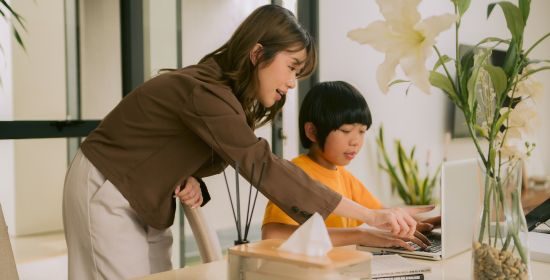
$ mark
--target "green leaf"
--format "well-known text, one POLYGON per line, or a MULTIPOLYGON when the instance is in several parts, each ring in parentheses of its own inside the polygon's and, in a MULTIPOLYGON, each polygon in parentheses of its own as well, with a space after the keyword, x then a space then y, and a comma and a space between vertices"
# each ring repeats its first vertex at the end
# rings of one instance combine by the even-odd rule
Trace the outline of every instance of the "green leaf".
POLYGON ((458 9, 460 16, 464 15, 468 9, 470 5, 471 1, 472 0, 451 0, 454 2, 458 9))
POLYGON ((469 122, 473 124, 477 124, 477 111, 478 103, 476 99, 475 101, 472 108, 470 108, 471 115, 470 116, 469 122))
MULTIPOLYGON (((442 164, 439 164, 439 165, 434 174, 427 187, 426 195, 430 203, 432 200, 432 191, 434 188, 438 178, 441 170, 442 164)), ((429 177, 427 174, 426 179, 430 178, 429 177)))
POLYGON ((496 95, 499 96, 504 92, 507 86, 507 77, 503 69, 497 66, 494 66, 490 64, 486 64, 482 67, 489 73, 496 95))
POLYGON ((513 39, 507 50, 504 61, 503 66, 502 66, 507 75, 511 75, 513 70, 514 70, 514 65, 516 64, 516 60, 519 59, 518 52, 517 53, 518 48, 518 44, 517 40, 513 39))
POLYGON ((480 125, 476 124, 473 125, 474 129, 479 136, 480 134, 483 138, 488 139, 488 135, 486 130, 481 127, 480 125))
POLYGON ((476 114, 474 109, 476 101, 476 91, 475 91, 478 80, 479 74, 482 67, 480 66, 488 64, 488 59, 491 52, 489 51, 483 51, 482 55, 475 59, 472 66, 472 73, 467 83, 467 91, 463 92, 467 94, 467 106, 472 114, 476 114))
POLYGON ((379 130, 379 135, 376 141, 383 158, 386 168, 385 170, 389 176, 392 185, 392 189, 396 189, 399 195, 403 200, 406 204, 410 204, 411 200, 410 196, 405 187, 405 184, 399 176, 394 165, 391 162, 387 153, 384 142, 383 127, 381 126, 379 130))
MULTIPOLYGON (((508 39, 503 39, 496 37, 488 37, 482 40, 474 46, 474 49, 484 44, 489 43, 498 42, 499 44, 501 43, 506 44, 510 44, 511 41, 508 39)), ((494 47, 498 46, 498 44, 495 46, 494 47)))
POLYGON ((396 79, 398 80, 395 80, 389 83, 388 86, 389 87, 390 87, 397 84, 404 83, 410 83, 410 81, 408 80, 396 79))
POLYGON ((475 48, 472 48, 463 55, 461 59, 461 64, 462 66, 460 70, 461 71, 460 76, 460 81, 461 92, 459 92, 457 97, 460 101, 459 106, 461 109, 467 107, 468 94, 467 89, 467 84, 473 73, 474 57, 474 52, 475 48))
POLYGON ((379 168, 389 175, 392 186, 392 192, 395 190, 404 202, 409 205, 422 204, 426 204, 430 203, 432 198, 431 195, 432 191, 431 188, 434 184, 430 184, 429 174, 424 178, 419 179, 419 172, 418 165, 414 157, 416 147, 413 146, 410 152, 407 152, 399 140, 395 140, 395 147, 398 159, 395 165, 391 162, 385 147, 383 131, 383 127, 381 126, 376 140, 380 152, 382 156, 382 163, 379 163, 379 168))
POLYGON ((21 37, 19 32, 13 27, 12 30, 13 28, 14 35, 18 44, 21 46, 24 51, 26 51, 26 49, 23 41, 21 37))
POLYGON ((524 55, 527 57, 533 49, 535 49, 538 45, 549 37, 550 37, 550 32, 544 35, 539 39, 526 51, 525 51, 524 55))
POLYGON ((426 205, 426 204, 430 204, 431 200, 429 194, 429 184, 428 186, 429 180, 429 176, 426 176, 422 182, 421 185, 421 190, 419 195, 421 198, 421 202, 419 203, 426 205))
POLYGON ((406 161, 406 155, 402 146, 399 140, 396 140, 395 144, 398 156, 398 165, 400 168, 401 173, 404 179, 407 186, 410 186, 410 169, 406 161))
POLYGON ((545 66, 543 67, 542 67, 530 70, 524 73, 523 76, 524 78, 534 74, 538 72, 546 70, 550 70, 550 66, 545 66))
POLYGON ((432 70, 435 71, 441 66, 445 64, 450 61, 452 61, 454 60, 447 55, 444 55, 440 57, 435 64, 432 70))
MULTIPOLYGON (((5 18, 6 17, 6 13, 2 10, 2 6, 7 9, 8 12, 7 15, 11 14, 19 24, 24 31, 26 31, 24 20, 10 5, 6 0, 0 0, 0 12, 1 16, 5 18)), ((14 36, 19 45, 20 45, 26 52, 24 43, 18 30, 16 29, 14 24, 12 22, 12 27, 14 36)))
POLYGON ((496 150, 495 149, 491 149, 489 156, 489 165, 491 166, 495 166, 496 152, 496 150))
POLYGON ((497 132, 501 130, 500 129, 503 125, 506 120, 507 120, 509 115, 511 111, 509 109, 508 111, 501 115, 500 116, 497 121, 495 125, 495 127, 494 131, 491 131, 491 134, 493 134, 489 136, 492 138, 494 138, 497 132))
POLYGON ((487 13, 487 19, 490 16, 495 6, 498 5, 500 6, 504 14, 507 24, 507 26, 512 35, 513 38, 520 38, 523 36, 523 32, 525 27, 525 23, 522 12, 518 7, 510 2, 504 1, 499 2, 488 4, 487 13))
POLYGON ((406 90, 405 93, 406 96, 408 96, 408 94, 411 88, 412 84, 413 83, 409 84, 409 85, 406 90))
POLYGON ((522 14, 524 22, 527 22, 530 12, 530 10, 531 0, 519 0, 519 8, 522 14))
POLYGON ((26 31, 25 27, 24 20, 18 13, 13 10, 13 9, 8 2, 4 0, 0 0, 0 2, 3 6, 7 8, 8 10, 14 17, 24 30, 26 31))
POLYGON ((429 82, 435 87, 439 88, 445 92, 449 97, 453 103, 457 103, 457 95, 455 91, 453 86, 453 82, 446 76, 438 72, 434 71, 430 71, 429 82))
POLYGON ((528 60, 526 61, 526 65, 534 64, 545 63, 550 63, 550 60, 544 59, 534 59, 532 60, 528 60))

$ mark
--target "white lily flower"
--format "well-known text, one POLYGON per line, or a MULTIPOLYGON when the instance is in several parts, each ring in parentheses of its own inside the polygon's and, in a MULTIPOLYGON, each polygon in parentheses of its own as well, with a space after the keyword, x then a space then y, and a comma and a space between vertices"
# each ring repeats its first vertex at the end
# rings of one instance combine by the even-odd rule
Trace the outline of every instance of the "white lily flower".
POLYGON ((526 141, 525 136, 521 129, 515 128, 509 128, 504 132, 500 132, 497 134, 495 144, 497 149, 500 153, 502 157, 507 158, 517 159, 524 158, 527 154, 527 148, 525 144, 526 141), (504 136, 504 142, 501 147, 502 140, 504 136))
MULTIPOLYGON (((518 97, 525 98, 532 98, 535 102, 539 101, 543 91, 543 86, 541 82, 531 76, 523 79, 520 78, 520 80, 517 84, 515 92, 513 94, 514 99, 518 97)), ((508 94, 509 97, 512 97, 512 90, 508 94)))
POLYGON ((425 66, 426 60, 432 53, 432 48, 435 43, 435 38, 438 34, 447 29, 457 20, 457 16, 453 14, 447 14, 430 17, 421 21, 421 17, 417 9, 420 0, 376 0, 385 21, 376 21, 370 24, 365 28, 359 28, 348 32, 348 37, 362 44, 368 44, 377 50, 385 53, 385 61, 377 68, 377 81, 380 88, 384 93, 388 92, 390 82, 395 74, 395 69, 399 63, 403 71, 413 84, 426 93, 430 93, 429 72, 425 66))
MULTIPOLYGON (((532 100, 526 99, 518 103, 511 111, 506 122, 505 120, 504 124, 508 129, 515 128, 523 130, 527 134, 532 135, 539 126, 540 124, 540 120, 538 116, 534 102, 532 100)), ((499 111, 502 114, 508 111, 508 108, 503 108, 499 111)))

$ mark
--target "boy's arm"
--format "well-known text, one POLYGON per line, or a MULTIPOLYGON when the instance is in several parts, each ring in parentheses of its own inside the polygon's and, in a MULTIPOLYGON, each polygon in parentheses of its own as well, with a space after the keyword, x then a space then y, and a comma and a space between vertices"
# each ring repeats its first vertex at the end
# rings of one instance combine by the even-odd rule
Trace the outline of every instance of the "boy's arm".
MULTIPOLYGON (((333 246, 361 245, 379 247, 393 247, 395 246, 402 247, 408 250, 414 250, 413 247, 408 244, 403 240, 384 232, 355 227, 357 228, 327 228, 333 246)), ((287 239, 299 226, 276 223, 267 223, 262 228, 262 239, 287 239)), ((412 241, 424 247, 426 245, 418 240, 410 240, 412 241)))

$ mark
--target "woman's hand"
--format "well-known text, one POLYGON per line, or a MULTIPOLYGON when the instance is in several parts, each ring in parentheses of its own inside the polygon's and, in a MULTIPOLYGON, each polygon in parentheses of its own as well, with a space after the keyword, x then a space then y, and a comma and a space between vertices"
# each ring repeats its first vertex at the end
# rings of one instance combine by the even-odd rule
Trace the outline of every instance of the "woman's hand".
POLYGON ((182 185, 178 186, 175 190, 175 197, 179 198, 180 202, 192 208, 200 207, 203 201, 202 193, 200 187, 200 183, 193 177, 189 177, 184 181, 182 185))
POLYGON ((419 233, 420 235, 415 234, 411 237, 397 237, 387 232, 376 230, 366 229, 362 229, 362 237, 359 243, 361 245, 373 247, 401 247, 405 249, 411 251, 415 251, 414 247, 410 245, 407 241, 413 242, 425 250, 430 243, 424 236, 419 233))
POLYGON ((381 229, 388 230, 393 234, 399 237, 413 238, 416 231, 417 221, 411 216, 415 214, 433 209, 433 207, 426 207, 422 208, 392 208, 375 210, 371 210, 370 214, 365 222, 370 225, 381 229))

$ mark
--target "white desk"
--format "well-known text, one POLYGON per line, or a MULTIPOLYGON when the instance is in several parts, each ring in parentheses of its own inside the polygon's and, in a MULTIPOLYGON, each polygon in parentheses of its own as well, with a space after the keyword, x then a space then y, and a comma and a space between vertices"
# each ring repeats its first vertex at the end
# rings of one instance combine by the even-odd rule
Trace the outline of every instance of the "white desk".
MULTIPOLYGON (((198 280, 223 280, 227 279, 227 263, 226 260, 192 266, 156 274, 140 278, 142 280, 185 280, 189 279, 198 280)), ((410 259, 409 260, 431 266, 433 272, 425 274, 425 280, 438 280, 442 279, 449 280, 467 280, 471 279, 471 251, 466 252, 449 259, 441 261, 430 261, 410 259)), ((544 280, 550 278, 550 263, 546 263, 531 261, 531 267, 533 276, 532 280, 544 280)))

